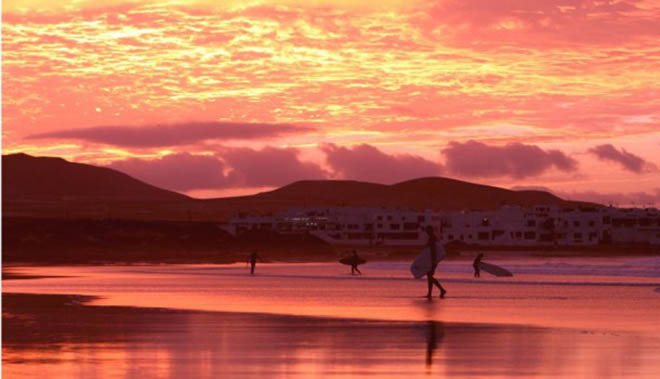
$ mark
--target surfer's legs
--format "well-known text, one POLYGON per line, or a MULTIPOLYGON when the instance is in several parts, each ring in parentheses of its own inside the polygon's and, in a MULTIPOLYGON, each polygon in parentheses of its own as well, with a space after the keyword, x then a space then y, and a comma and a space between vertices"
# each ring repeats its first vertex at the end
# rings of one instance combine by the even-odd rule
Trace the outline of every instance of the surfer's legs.
POLYGON ((431 299, 433 286, 434 281, 436 281, 433 277, 431 273, 428 273, 427 275, 428 291, 426 297, 431 299))
POLYGON ((361 273, 357 266, 354 266, 354 270, 360 275, 361 275, 361 273))
POLYGON ((256 264, 255 263, 251 263, 251 269, 250 271, 251 275, 254 275, 254 272, 256 264))
POLYGON ((433 281, 435 285, 439 288, 441 292, 440 295, 441 298, 445 298, 444 297, 447 292, 442 286, 437 279, 434 278, 433 281))

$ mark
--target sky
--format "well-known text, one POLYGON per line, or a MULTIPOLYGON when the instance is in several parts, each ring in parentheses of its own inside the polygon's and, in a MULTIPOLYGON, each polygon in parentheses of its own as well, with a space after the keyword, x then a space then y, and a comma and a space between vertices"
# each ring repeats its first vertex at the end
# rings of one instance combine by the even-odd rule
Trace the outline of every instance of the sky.
POLYGON ((2 154, 22 152, 114 168, 152 184, 198 197, 232 196, 263 191, 304 179, 351 179, 389 184, 424 176, 441 176, 516 189, 547 189, 563 197, 619 205, 660 206, 660 0, 485 0, 277 1, 89 1, 11 0, 2 2, 2 154))

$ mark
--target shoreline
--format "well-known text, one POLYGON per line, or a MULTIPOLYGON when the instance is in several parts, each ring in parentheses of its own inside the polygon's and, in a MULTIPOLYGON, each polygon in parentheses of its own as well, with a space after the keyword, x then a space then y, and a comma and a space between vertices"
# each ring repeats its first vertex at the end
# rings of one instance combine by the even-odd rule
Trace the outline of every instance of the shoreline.
MULTIPOLYGON (((574 250, 562 250, 526 249, 510 250, 506 249, 473 247, 469 249, 465 249, 456 254, 449 254, 444 261, 466 261, 471 260, 479 253, 487 253, 489 257, 494 257, 502 259, 550 258, 637 258, 660 257, 660 247, 649 249, 628 250, 623 254, 622 249, 600 250, 596 249, 574 250)), ((2 261, 2 267, 61 266, 86 266, 175 265, 209 264, 220 265, 228 265, 245 262, 244 260, 212 259, 187 259, 122 260, 98 260, 78 262, 49 260, 43 261, 2 261)), ((337 252, 335 256, 309 257, 297 256, 289 258, 283 257, 279 254, 275 254, 275 258, 263 263, 335 263, 344 255, 343 251, 355 250, 370 263, 381 262, 401 262, 412 261, 418 253, 416 249, 402 254, 395 252, 389 255, 342 247, 342 252, 337 252)), ((236 255, 247 255, 247 249, 245 253, 232 253, 236 255)))

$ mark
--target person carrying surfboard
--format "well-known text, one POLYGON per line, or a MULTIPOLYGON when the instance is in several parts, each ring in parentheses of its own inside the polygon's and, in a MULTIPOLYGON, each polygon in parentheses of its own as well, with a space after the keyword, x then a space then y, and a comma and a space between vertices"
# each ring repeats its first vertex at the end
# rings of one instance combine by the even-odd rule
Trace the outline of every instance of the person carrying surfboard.
POLYGON ((481 253, 474 259, 473 263, 474 273, 474 277, 480 277, 481 264, 481 260, 485 254, 481 253))
POLYGON ((442 286, 437 279, 433 276, 439 262, 438 256, 437 245, 437 238, 434 231, 432 226, 427 225, 424 229, 428 236, 427 245, 430 251, 431 255, 431 270, 427 274, 428 292, 426 296, 428 298, 432 298, 432 291, 434 283, 440 290, 440 297, 443 299, 447 292, 442 286))
POLYGON ((359 257, 356 251, 354 249, 352 253, 351 270, 351 275, 355 275, 356 271, 360 276, 362 274, 358 268, 358 265, 360 261, 359 257))
POLYGON ((255 250, 248 256, 247 261, 250 265, 251 266, 250 271, 251 275, 254 275, 255 268, 257 260, 263 262, 263 260, 258 254, 256 250, 255 250))

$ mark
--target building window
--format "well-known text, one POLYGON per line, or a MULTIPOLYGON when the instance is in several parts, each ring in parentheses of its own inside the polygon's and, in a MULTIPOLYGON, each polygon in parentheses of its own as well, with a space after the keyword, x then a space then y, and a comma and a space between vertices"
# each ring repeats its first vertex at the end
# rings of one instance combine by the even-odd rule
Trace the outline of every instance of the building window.
POLYGON ((580 225, 580 221, 574 221, 573 224, 575 227, 579 227, 580 225))
POLYGON ((527 240, 535 240, 536 238, 536 233, 534 232, 525 232, 524 237, 527 240))
POLYGON ((582 240, 582 233, 574 233, 574 240, 582 240))
POLYGON ((406 230, 416 230, 419 228, 419 224, 417 223, 406 222, 403 227, 405 231, 406 230))
POLYGON ((532 227, 536 226, 536 220, 529 220, 527 221, 527 225, 528 227, 532 227))
POLYGON ((390 229, 393 230, 399 230, 400 228, 400 224, 390 224, 390 229))

